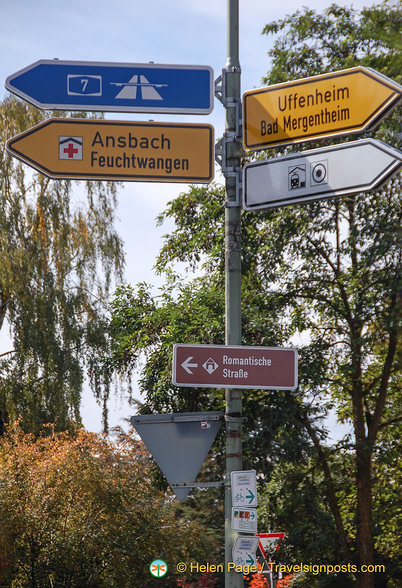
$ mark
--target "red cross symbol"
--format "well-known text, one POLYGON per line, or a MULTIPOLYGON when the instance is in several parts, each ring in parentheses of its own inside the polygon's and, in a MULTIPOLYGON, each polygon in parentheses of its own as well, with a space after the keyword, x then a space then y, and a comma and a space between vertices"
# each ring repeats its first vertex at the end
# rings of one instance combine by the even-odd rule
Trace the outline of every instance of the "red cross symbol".
POLYGON ((66 153, 70 159, 74 157, 74 154, 78 153, 78 149, 74 147, 73 143, 69 143, 68 146, 69 147, 64 148, 64 153, 66 153))

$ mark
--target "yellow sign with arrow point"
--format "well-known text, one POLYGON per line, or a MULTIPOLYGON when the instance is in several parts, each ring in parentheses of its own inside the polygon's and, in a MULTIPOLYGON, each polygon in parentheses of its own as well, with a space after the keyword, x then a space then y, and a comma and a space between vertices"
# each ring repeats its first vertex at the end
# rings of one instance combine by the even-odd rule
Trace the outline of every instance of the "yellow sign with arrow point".
POLYGON ((73 119, 51 118, 12 138, 7 143, 7 149, 10 153, 51 178, 112 180, 125 181, 144 181, 209 183, 214 177, 214 134, 212 125, 198 124, 142 122, 127 122, 87 119, 73 119))
POLYGON ((402 94, 401 86, 374 70, 362 67, 354 68, 297 80, 248 91, 243 95, 244 147, 249 150, 256 150, 339 135, 359 133, 374 127, 396 105, 402 94))

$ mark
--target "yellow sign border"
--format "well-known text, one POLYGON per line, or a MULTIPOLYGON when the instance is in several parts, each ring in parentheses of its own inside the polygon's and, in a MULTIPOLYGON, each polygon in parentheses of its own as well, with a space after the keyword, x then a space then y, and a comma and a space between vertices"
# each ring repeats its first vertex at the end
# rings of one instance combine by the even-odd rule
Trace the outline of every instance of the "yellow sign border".
POLYGON ((384 117, 395 107, 401 96, 402 89, 399 84, 372 69, 360 66, 357 67, 341 70, 277 84, 247 91, 243 95, 243 145, 246 150, 262 150, 271 147, 275 147, 341 135, 356 133, 361 133, 376 126, 380 121, 384 117), (358 125, 354 124, 343 127, 339 127, 333 130, 313 131, 310 133, 301 133, 297 136, 284 139, 283 137, 277 140, 270 136, 259 142, 252 142, 248 140, 248 123, 247 103, 249 98, 253 98, 257 95, 266 94, 283 90, 291 90, 292 88, 352 75, 359 73, 364 74, 379 84, 388 88, 393 92, 368 115, 364 121, 358 125))

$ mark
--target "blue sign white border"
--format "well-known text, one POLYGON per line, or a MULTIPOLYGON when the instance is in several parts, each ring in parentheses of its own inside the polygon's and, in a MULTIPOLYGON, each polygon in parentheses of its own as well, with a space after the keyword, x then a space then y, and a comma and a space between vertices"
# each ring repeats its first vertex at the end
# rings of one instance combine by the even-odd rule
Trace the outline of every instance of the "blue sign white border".
POLYGON ((61 110, 80 111, 103 112, 123 112, 173 114, 199 114, 203 115, 210 114, 214 107, 214 73, 212 67, 204 65, 162 64, 152 62, 146 63, 114 62, 97 62, 49 59, 41 59, 12 74, 5 79, 5 88, 10 92, 42 110, 61 110), (147 69, 188 70, 201 70, 208 71, 210 75, 209 94, 209 104, 208 108, 183 107, 143 106, 131 106, 88 104, 72 104, 67 102, 61 103, 51 103, 39 102, 34 98, 12 85, 13 80, 25 73, 43 64, 68 66, 101 67, 111 67, 118 68, 127 67, 147 69))

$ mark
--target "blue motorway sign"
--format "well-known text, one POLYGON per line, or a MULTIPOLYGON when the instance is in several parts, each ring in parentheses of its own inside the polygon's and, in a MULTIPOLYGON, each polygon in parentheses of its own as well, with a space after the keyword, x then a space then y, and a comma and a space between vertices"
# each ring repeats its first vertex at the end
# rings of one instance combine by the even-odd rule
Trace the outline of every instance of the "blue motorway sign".
POLYGON ((208 114, 213 110, 213 69, 207 66, 165 65, 151 63, 142 64, 65 61, 56 60, 40 60, 13 74, 7 78, 5 83, 6 89, 41 109, 62 110, 163 113, 208 114))

